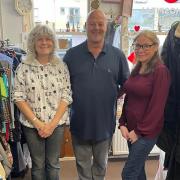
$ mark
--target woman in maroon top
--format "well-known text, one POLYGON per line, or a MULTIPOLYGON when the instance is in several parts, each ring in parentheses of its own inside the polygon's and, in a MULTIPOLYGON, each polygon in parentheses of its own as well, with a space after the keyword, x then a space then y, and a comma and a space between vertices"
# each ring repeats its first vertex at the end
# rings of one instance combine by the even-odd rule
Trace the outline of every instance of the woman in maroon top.
POLYGON ((130 76, 128 80, 124 83, 123 90, 126 93, 125 100, 123 107, 122 115, 119 121, 120 123, 120 128, 122 135, 128 142, 129 153, 127 161, 123 169, 122 176, 122 180, 146 180, 145 169, 144 170, 145 161, 148 155, 152 149, 156 142, 158 136, 160 132, 163 125, 163 117, 165 104, 168 94, 170 82, 170 75, 168 70, 162 63, 160 59, 158 50, 159 46, 159 41, 155 33, 149 30, 145 30, 140 32, 135 38, 133 43, 133 47, 135 52, 136 58, 137 63, 130 76))

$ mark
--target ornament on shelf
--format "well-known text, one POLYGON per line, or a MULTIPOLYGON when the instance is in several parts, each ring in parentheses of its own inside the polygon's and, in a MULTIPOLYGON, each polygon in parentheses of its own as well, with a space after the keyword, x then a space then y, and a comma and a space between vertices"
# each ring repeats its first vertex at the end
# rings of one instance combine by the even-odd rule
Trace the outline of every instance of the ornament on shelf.
POLYGON ((10 44, 10 40, 7 38, 8 39, 4 40, 6 42, 6 46, 9 46, 10 44))
POLYGON ((79 32, 80 31, 80 27, 78 22, 76 25, 76 31, 79 32))
POLYGON ((72 30, 70 31, 75 32, 75 27, 73 22, 72 29, 72 30))
POLYGON ((68 21, 66 24, 66 32, 70 32, 70 26, 68 21))

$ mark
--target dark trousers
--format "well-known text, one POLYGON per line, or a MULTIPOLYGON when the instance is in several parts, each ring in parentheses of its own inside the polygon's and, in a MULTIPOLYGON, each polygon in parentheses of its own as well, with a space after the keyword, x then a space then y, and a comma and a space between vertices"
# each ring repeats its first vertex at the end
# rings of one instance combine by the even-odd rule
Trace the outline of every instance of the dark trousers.
POLYGON ((132 144, 129 141, 128 143, 129 153, 128 158, 123 169, 122 174, 122 180, 146 180, 145 167, 145 162, 149 154, 156 142, 157 138, 153 139, 149 139, 142 137, 140 137, 136 142, 132 144))

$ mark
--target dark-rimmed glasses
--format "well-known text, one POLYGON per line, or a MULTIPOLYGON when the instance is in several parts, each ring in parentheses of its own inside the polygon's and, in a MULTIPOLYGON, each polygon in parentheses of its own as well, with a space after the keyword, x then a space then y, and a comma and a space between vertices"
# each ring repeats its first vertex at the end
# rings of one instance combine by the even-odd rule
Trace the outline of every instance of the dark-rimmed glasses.
POLYGON ((145 50, 149 50, 154 44, 155 43, 151 44, 141 44, 143 45, 139 44, 132 44, 133 49, 136 50, 142 49, 145 50))

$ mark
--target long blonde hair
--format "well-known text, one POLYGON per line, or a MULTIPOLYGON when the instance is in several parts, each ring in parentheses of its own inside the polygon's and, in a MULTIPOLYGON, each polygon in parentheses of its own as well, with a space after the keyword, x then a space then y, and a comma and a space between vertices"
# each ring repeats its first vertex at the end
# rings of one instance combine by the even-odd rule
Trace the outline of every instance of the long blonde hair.
MULTIPOLYGON (((157 47, 159 47, 159 40, 155 32, 148 30, 144 30, 142 31, 134 38, 133 43, 141 36, 143 36, 147 38, 153 42, 153 44, 157 45, 157 47)), ((148 74, 154 71, 156 63, 159 61, 161 61, 160 59, 159 50, 158 50, 159 48, 157 48, 157 50, 154 54, 149 62, 148 62, 143 74, 148 74)), ((131 73, 132 76, 136 75, 138 73, 141 66, 141 62, 137 61, 137 62, 134 68, 131 73)))

